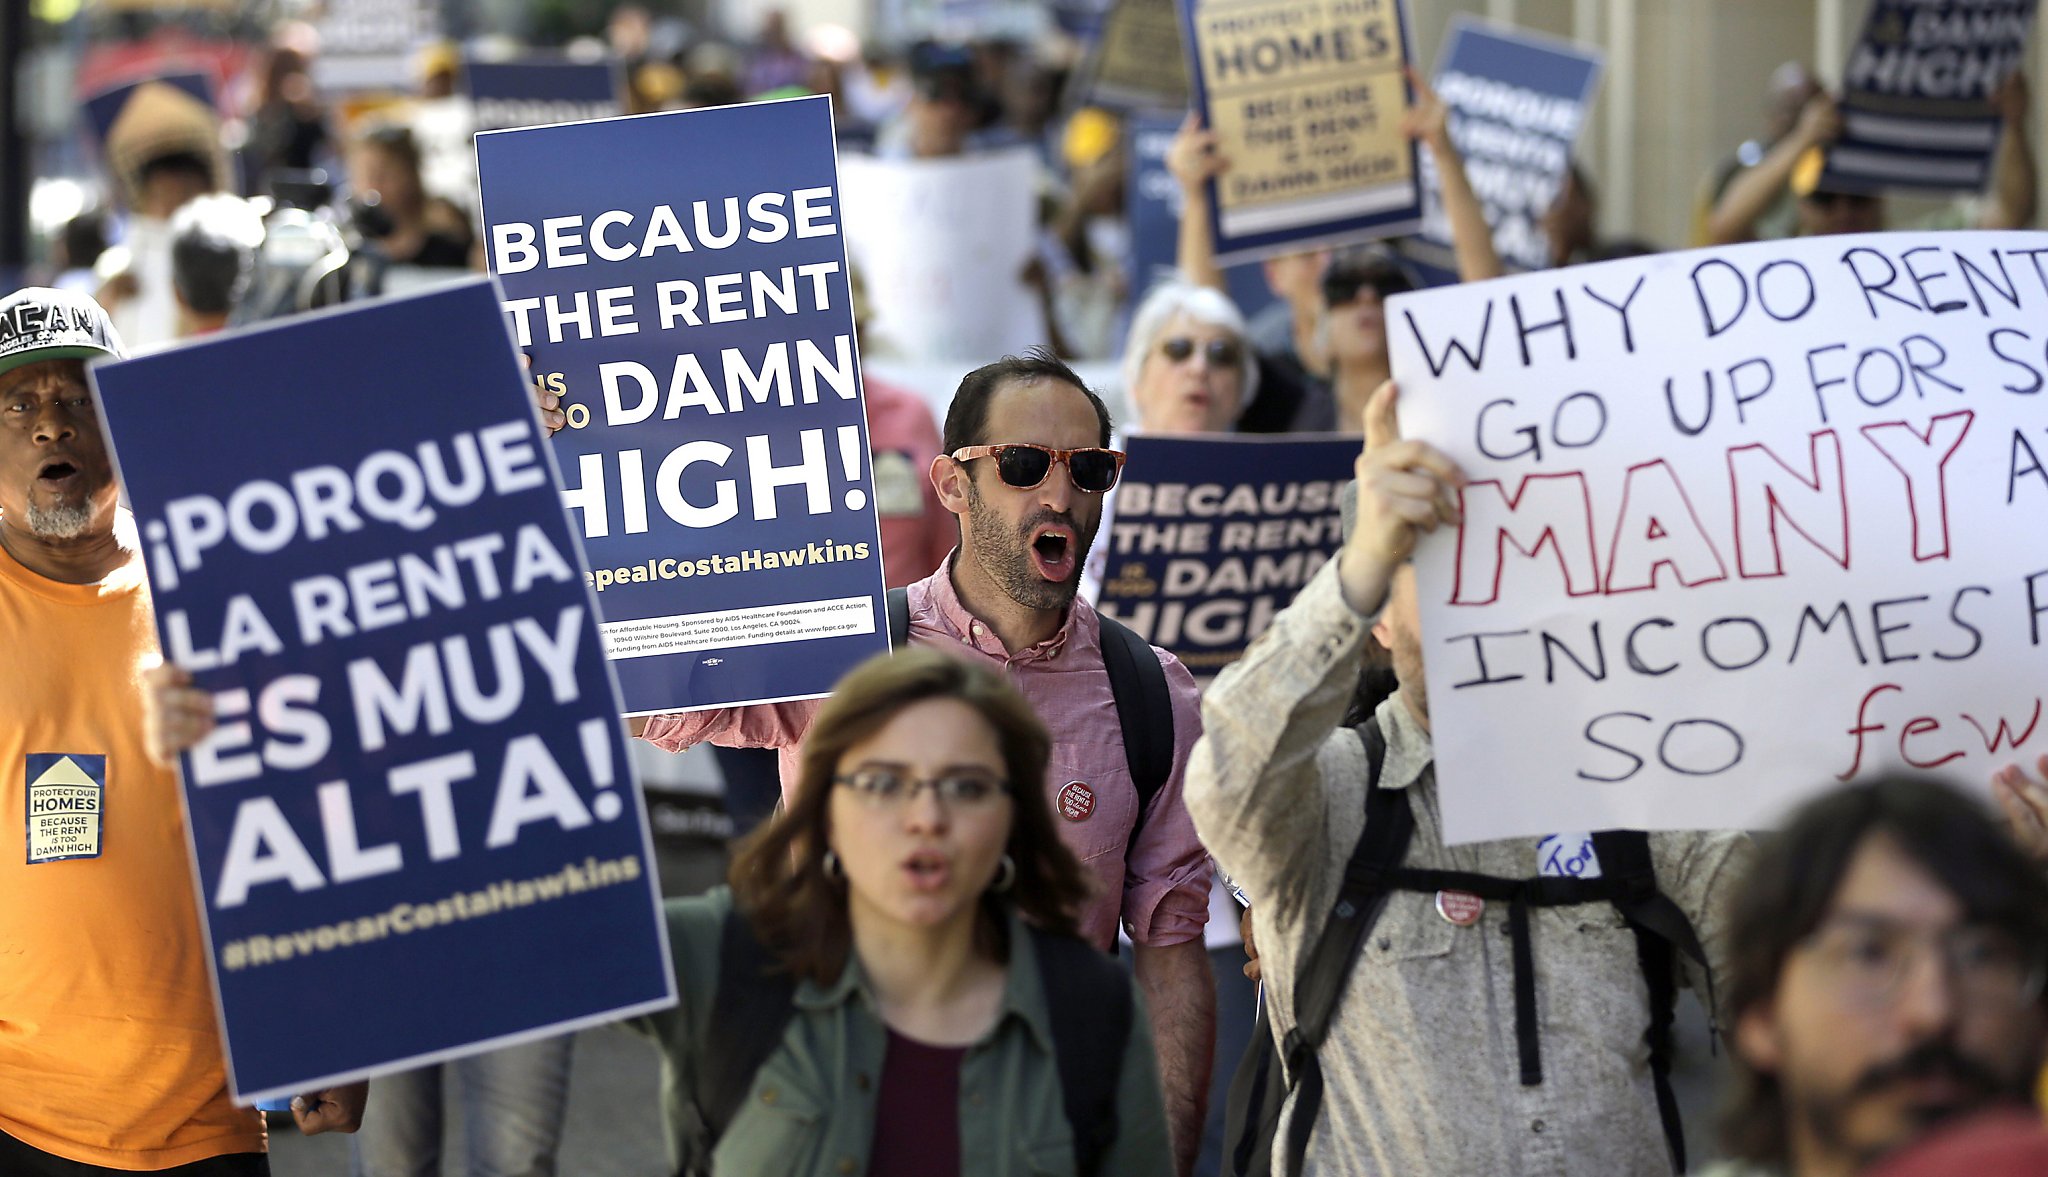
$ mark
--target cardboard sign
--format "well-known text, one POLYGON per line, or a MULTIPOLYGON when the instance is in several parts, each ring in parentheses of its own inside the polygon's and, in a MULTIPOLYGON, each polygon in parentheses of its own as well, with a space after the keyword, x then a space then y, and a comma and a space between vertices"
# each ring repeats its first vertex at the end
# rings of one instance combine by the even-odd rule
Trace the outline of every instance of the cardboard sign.
POLYGON ((1419 223, 1420 201, 1415 145, 1402 134, 1401 119, 1411 100, 1403 70, 1408 61, 1406 10, 1401 0, 1180 0, 1198 105, 1232 167, 1211 184, 1211 215, 1218 259, 1225 264, 1327 244, 1400 236, 1419 223))
MULTIPOLYGON (((234 1093, 244 1101, 300 1092, 537 1038, 673 1004, 673 983, 648 837, 575 539, 556 494, 557 479, 488 280, 441 292, 325 313, 91 370, 146 558, 162 650, 213 697, 218 727, 180 758, 188 832, 234 1093), (310 994, 336 999, 316 1012, 310 994)), ((82 800, 92 768, 45 776, 82 800)))
POLYGON ((1174 654, 1198 677, 1210 677, 1237 659, 1341 544, 1340 491, 1351 479, 1360 444, 1357 438, 1316 436, 1140 436, 1128 438, 1126 476, 1114 492, 1113 512, 1097 542, 1106 545, 1107 557, 1098 608, 1174 654))
POLYGON ((516 343, 531 355, 534 378, 561 396, 570 425, 552 440, 565 473, 565 496, 590 554, 607 646, 632 715, 821 696, 855 663, 888 647, 879 614, 883 583, 827 98, 818 97, 477 135, 478 169, 490 264, 501 279, 516 343))
MULTIPOLYGON (((1513 270, 1544 269, 1550 265, 1550 244, 1542 221, 1563 186, 1597 83, 1601 62, 1599 53, 1552 39, 1498 29, 1461 18, 1452 26, 1433 85, 1448 109, 1448 130, 1476 196, 1483 204, 1499 258, 1513 270)), ((1454 243, 1433 158, 1422 153, 1425 202, 1420 237, 1435 250, 1431 261, 1455 272, 1454 243)))
POLYGON ((2006 77, 2024 64, 2027 39, 2037 0, 1872 0, 1863 33, 1849 56, 1840 103, 1844 131, 1828 151, 1822 185, 1829 190, 1872 192, 1889 188, 1978 193, 1988 186, 2002 122, 1991 101, 2006 77))
POLYGON ((1448 842, 1608 828, 1760 828, 1815 791, 1892 767, 1935 771, 1981 789, 1995 768, 2048 750, 2041 685, 2048 658, 2048 552, 2039 524, 2048 502, 2048 439, 2041 407, 2048 380, 2048 233, 1918 233, 1806 239, 1655 256, 1392 299, 1388 331, 1404 435, 1432 441, 1466 469, 1462 527, 1428 537, 1417 552, 1423 646, 1448 842))
POLYGON ((964 363, 963 371, 1048 341, 1040 296, 1022 277, 1037 248, 1037 155, 1032 149, 1019 148, 938 160, 884 160, 850 155, 842 166, 847 241, 874 313, 867 330, 903 359, 964 363))
POLYGON ((623 113, 616 62, 572 62, 564 60, 529 59, 511 62, 464 62, 464 83, 472 102, 477 131, 487 131, 613 117, 623 113))
POLYGON ((1122 110, 1185 110, 1188 101, 1189 83, 1175 0, 1117 0, 1105 16, 1087 68, 1086 101, 1093 105, 1122 110))

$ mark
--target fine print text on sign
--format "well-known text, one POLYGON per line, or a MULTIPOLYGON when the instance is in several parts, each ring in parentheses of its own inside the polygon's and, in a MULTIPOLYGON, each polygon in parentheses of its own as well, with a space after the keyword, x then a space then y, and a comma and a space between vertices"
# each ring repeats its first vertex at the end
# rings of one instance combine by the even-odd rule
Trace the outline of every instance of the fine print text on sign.
POLYGON ((1391 302, 1389 330, 1404 433, 1434 442, 1468 471, 1462 527, 1428 538, 1417 552, 1423 639, 1448 839, 1459 842, 1587 828, 1760 828, 1812 791, 1892 765, 1938 771, 1980 786, 1996 766, 2048 749, 2041 684, 2048 661, 2048 552, 2037 523, 2047 506, 2048 234, 1945 233, 1822 238, 1674 254, 1406 296, 1391 302))
POLYGON ((604 635, 631 715, 820 696, 854 663, 887 647, 877 622, 883 581, 828 103, 823 97, 478 134, 478 168, 491 267, 503 283, 506 316, 539 381, 561 398, 569 426, 553 439, 603 612, 604 635), (851 597, 870 601, 867 611, 844 608, 851 597))
POLYGON ((1415 150, 1400 128, 1408 103, 1405 8, 1396 0, 1181 0, 1193 78, 1207 127, 1215 132, 1231 169, 1212 182, 1211 214, 1218 258, 1225 264, 1307 246, 1398 235, 1413 230, 1420 214, 1415 150))
MULTIPOLYGON (((163 652, 213 696, 218 727, 181 757, 187 822, 234 1091, 246 1101, 285 1095, 574 1029, 672 1003, 673 985, 648 840, 577 544, 489 280, 474 280, 438 293, 353 307, 92 370, 143 545, 163 652), (310 1017, 307 994, 336 995, 332 1008, 310 1017)), ((66 760, 43 777, 73 803, 97 800, 93 765, 66 760)))

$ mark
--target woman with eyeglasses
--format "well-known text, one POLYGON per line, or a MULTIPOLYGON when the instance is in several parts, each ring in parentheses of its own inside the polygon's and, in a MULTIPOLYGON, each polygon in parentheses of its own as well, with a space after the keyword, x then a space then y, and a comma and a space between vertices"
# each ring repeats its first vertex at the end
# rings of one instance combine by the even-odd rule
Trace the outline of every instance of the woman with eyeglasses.
POLYGON ((866 662, 842 680, 808 732, 793 806, 739 851, 728 888, 667 906, 681 1004, 644 1022, 664 1051, 665 1110, 684 1173, 806 1175, 1166 1174, 1169 1169, 1166 1126, 1150 1032, 1130 981, 1113 962, 1076 937, 1075 910, 1089 888, 1081 865, 1059 840, 1042 788, 1051 738, 1026 701, 1000 675, 940 652, 915 648, 866 662))

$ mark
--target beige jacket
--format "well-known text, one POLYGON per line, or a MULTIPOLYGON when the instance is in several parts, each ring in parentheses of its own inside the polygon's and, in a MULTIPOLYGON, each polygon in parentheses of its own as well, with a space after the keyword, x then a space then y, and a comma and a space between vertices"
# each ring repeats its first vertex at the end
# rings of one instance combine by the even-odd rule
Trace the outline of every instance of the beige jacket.
MULTIPOLYGON (((1531 918, 1544 1082, 1522 1087, 1515 1038, 1513 972, 1505 904, 1489 904, 1475 925, 1461 928, 1440 917, 1429 894, 1393 893, 1339 1002, 1321 1058, 1326 1091, 1308 1151, 1308 1174, 1648 1177, 1672 1172, 1644 1044, 1649 1005, 1632 932, 1609 904, 1536 909, 1531 918)), ((1369 622, 1342 599, 1332 560, 1255 645, 1208 688, 1204 703, 1205 734, 1189 768, 1185 796, 1199 833, 1223 867, 1250 895, 1276 1043, 1294 1026, 1292 981, 1333 904, 1346 863, 1364 823, 1365 753, 1354 732, 1338 728, 1356 683, 1369 622)), ((1397 694, 1377 712, 1388 743, 1382 786, 1409 789, 1416 826, 1405 865, 1526 878, 1538 875, 1536 838, 1444 847, 1429 737, 1397 694)), ((1746 869, 1751 847, 1744 834, 1659 834, 1650 839, 1659 886, 1691 919, 1717 969, 1724 958, 1725 894, 1746 869)))

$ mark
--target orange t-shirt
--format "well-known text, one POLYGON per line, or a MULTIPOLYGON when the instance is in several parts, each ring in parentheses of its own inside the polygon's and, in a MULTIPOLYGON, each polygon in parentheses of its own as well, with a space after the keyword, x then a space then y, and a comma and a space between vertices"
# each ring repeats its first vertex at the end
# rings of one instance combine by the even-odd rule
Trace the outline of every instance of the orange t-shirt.
POLYGON ((158 653, 150 602, 139 556, 96 585, 67 585, 40 578, 0 550, 0 1131, 63 1159, 125 1170, 163 1169, 223 1154, 262 1151, 267 1143, 260 1113, 233 1105, 227 1087, 175 776, 147 760, 143 742, 141 671, 158 653))

